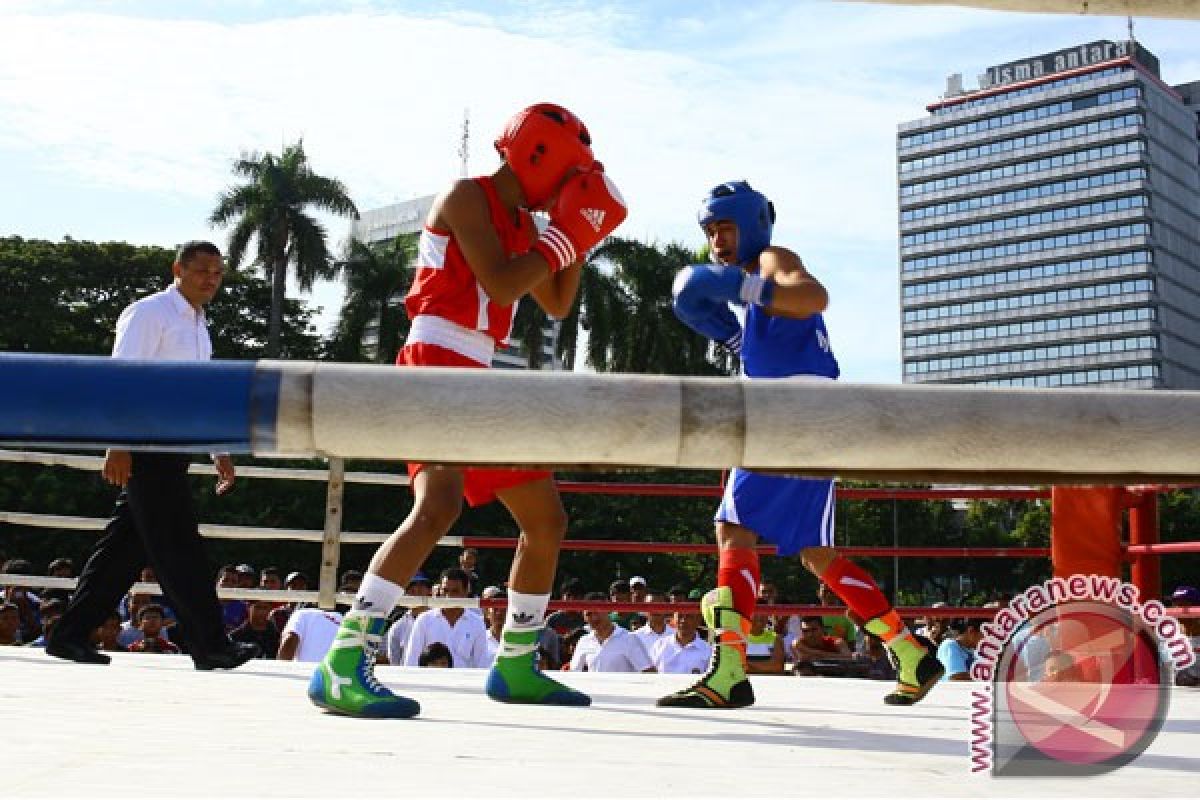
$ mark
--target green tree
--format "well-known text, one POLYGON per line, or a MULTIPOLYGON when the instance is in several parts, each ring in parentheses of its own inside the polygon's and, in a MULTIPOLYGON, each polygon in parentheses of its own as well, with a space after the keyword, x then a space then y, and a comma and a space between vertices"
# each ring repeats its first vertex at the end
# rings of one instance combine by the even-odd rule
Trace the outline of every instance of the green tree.
MULTIPOLYGON (((679 322, 672 311, 671 285, 679 269, 698 260, 697 254, 675 243, 662 246, 612 236, 592 252, 585 266, 577 302, 563 322, 557 349, 565 368, 572 369, 581 331, 587 331, 585 363, 596 371, 693 375, 729 374, 736 365, 730 357, 716 352, 709 342, 679 322)), ((518 316, 518 329, 527 343, 540 329, 544 316, 532 309, 526 317, 518 316)))
POLYGON ((226 255, 230 265, 235 268, 241 264, 252 239, 256 241, 256 262, 261 265, 273 288, 265 355, 271 359, 286 353, 281 350, 281 325, 289 266, 294 270, 297 283, 302 291, 310 290, 315 280, 336 278, 338 265, 330 256, 325 227, 307 212, 310 208, 356 219, 359 213, 341 181, 313 173, 305 154, 302 140, 284 148, 282 155, 247 153, 233 163, 233 173, 247 182, 232 186, 221 194, 208 222, 215 227, 233 223, 226 255))
POLYGON ((399 300, 407 290, 412 278, 411 265, 416 255, 418 234, 403 234, 385 243, 367 244, 357 240, 351 241, 342 269, 345 280, 346 291, 337 326, 329 345, 329 354, 334 360, 350 362, 373 360, 378 363, 392 363, 409 329, 409 320, 399 300), (367 332, 374 325, 377 331, 374 353, 368 352, 364 342, 367 332))

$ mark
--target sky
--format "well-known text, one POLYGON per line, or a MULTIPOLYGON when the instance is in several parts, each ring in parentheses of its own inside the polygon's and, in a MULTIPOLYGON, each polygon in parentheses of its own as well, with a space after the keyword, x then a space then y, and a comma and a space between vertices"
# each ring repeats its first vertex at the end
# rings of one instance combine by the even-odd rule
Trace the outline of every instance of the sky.
MULTIPOLYGON (((192 238, 211 238, 223 247, 228 233, 206 225, 219 193, 235 181, 229 166, 243 153, 275 151, 301 138, 315 171, 342 180, 361 211, 443 190, 460 173, 459 144, 464 115, 470 118, 469 170, 488 174, 498 165, 491 141, 513 111, 540 100, 559 102, 582 116, 592 133, 596 152, 629 204, 630 215, 617 234, 649 241, 703 244, 694 216, 701 197, 715 183, 743 178, 772 198, 779 214, 773 242, 795 250, 831 293, 827 322, 845 380, 899 383, 900 353, 895 136, 898 123, 926 116, 925 106, 941 96, 949 73, 961 72, 969 89, 988 66, 1099 39, 1125 38, 1125 18, 1039 15, 810 0, 771 2, 736 0, 449 2, 338 0, 103 1, 0 0, 0 236, 173 245, 192 238)), ((1158 56, 1168 84, 1200 80, 1200 22, 1135 20, 1138 41, 1158 56)), ((325 332, 336 318, 341 286, 321 283, 303 300, 322 309, 318 326, 325 332)), ((332 244, 340 249, 349 233, 349 221, 326 218, 332 244)))

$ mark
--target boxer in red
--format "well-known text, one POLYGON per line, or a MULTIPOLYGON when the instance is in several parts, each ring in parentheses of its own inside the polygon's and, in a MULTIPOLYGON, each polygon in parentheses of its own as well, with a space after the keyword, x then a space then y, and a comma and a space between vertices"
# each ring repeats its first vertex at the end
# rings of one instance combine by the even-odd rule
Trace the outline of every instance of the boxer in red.
MULTIPOLYGON (((456 181, 433 205, 420 238, 416 277, 404 304, 413 325, 396 362, 402 366, 489 367, 495 347, 510 334, 516 303, 527 293, 552 317, 565 317, 576 298, 585 253, 613 231, 627 216, 622 197, 593 156, 589 131, 573 113, 555 104, 539 103, 514 115, 494 144, 504 163, 491 175, 456 181), (540 233, 529 212, 545 210, 551 223, 540 233)), ((419 713, 417 701, 393 693, 374 678, 374 656, 389 614, 410 579, 460 515, 463 497, 473 506, 501 500, 522 532, 510 573, 507 615, 501 646, 486 682, 486 694, 503 702, 588 705, 591 699, 539 672, 535 655, 567 520, 553 477, 547 472, 466 468, 427 464, 409 464, 415 501, 411 513, 376 553, 331 648, 309 682, 309 698, 319 707, 351 716, 400 718, 419 713)))

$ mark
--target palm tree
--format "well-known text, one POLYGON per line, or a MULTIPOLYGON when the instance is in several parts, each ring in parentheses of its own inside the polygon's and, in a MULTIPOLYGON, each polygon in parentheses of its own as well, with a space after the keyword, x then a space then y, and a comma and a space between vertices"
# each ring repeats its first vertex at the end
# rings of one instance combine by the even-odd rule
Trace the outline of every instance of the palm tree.
POLYGON ((232 186, 221 194, 208 222, 215 227, 235 222, 227 248, 228 263, 235 269, 240 265, 252 238, 256 239, 256 258, 273 284, 266 357, 279 357, 281 321, 289 264, 302 291, 309 291, 316 279, 331 279, 337 275, 338 266, 330 257, 325 228, 307 212, 309 208, 357 219, 358 212, 341 181, 314 174, 309 164, 301 140, 284 148, 282 155, 249 153, 234 162, 233 173, 248 182, 232 186))
POLYGON ((337 361, 362 361, 371 358, 378 363, 392 363, 408 330, 408 318, 396 299, 408 290, 412 275, 410 268, 417 250, 418 234, 402 234, 385 243, 369 245, 353 239, 342 267, 346 284, 346 291, 336 330, 330 346, 330 355, 337 361), (377 343, 373 354, 365 353, 364 342, 367 331, 373 324, 377 324, 377 343))
POLYGON ((571 368, 580 328, 588 332, 585 362, 598 371, 696 375, 730 374, 736 366, 735 359, 713 349, 706 339, 691 331, 676 318, 671 307, 671 286, 675 275, 682 267, 700 260, 696 253, 678 244, 660 246, 612 236, 592 252, 581 282, 579 302, 564 321, 559 341, 559 351, 567 368, 571 368))

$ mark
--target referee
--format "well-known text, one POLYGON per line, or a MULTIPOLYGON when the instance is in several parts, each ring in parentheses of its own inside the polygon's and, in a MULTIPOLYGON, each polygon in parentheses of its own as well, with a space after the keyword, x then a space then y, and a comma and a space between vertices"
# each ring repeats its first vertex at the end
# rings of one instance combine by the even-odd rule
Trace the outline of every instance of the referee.
MULTIPOLYGON (((180 624, 185 642, 197 669, 233 669, 259 654, 258 645, 231 642, 225 632, 211 568, 199 531, 188 478, 189 454, 108 449, 102 471, 106 481, 122 488, 113 516, 81 574, 75 594, 45 647, 48 655, 83 663, 108 664, 111 658, 92 647, 90 635, 116 607, 146 564, 150 564, 180 624)), ((219 248, 206 241, 190 241, 180 248, 172 267, 174 282, 169 288, 135 302, 123 311, 118 321, 113 352, 115 358, 145 360, 195 361, 211 359, 212 348, 203 307, 213 299, 221 284, 224 266, 219 248)), ((226 493, 234 485, 235 471, 229 455, 214 455, 218 479, 216 494, 226 493)))

